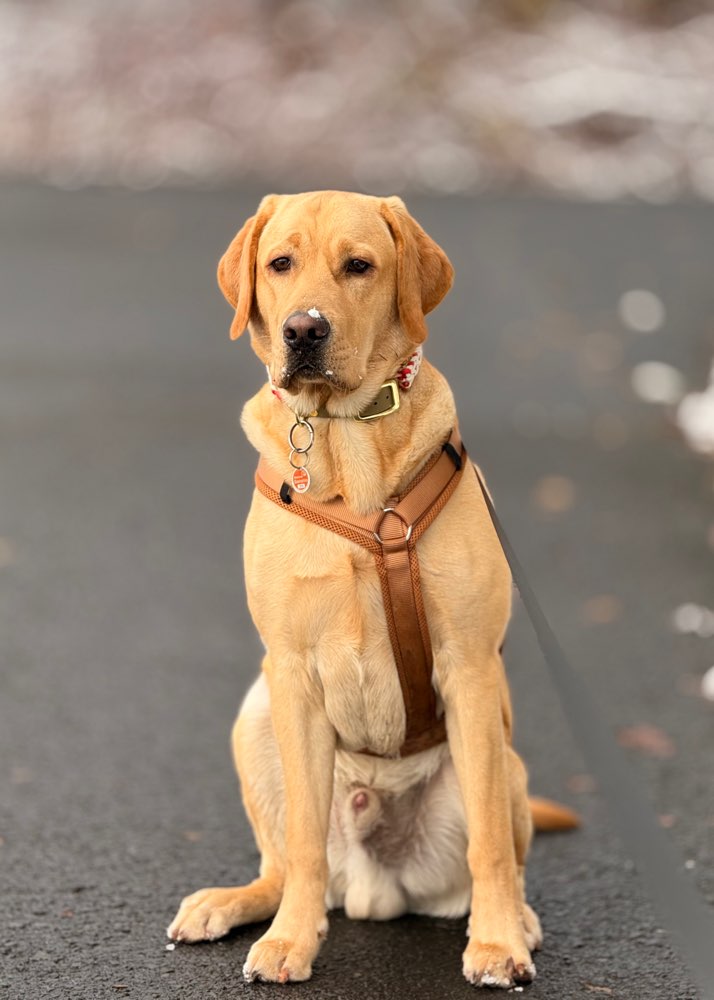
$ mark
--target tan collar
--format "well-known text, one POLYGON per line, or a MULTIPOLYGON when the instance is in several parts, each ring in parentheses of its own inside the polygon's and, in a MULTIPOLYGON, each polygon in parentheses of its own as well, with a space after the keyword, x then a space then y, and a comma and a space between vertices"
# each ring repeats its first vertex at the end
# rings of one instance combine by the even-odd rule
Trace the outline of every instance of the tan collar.
MULTIPOLYGON (((361 421, 367 421, 396 412, 400 406, 400 396, 397 381, 393 379, 382 384, 376 397, 357 415, 353 419, 361 421)), ((309 414, 310 417, 331 417, 325 406, 321 407, 309 414)))

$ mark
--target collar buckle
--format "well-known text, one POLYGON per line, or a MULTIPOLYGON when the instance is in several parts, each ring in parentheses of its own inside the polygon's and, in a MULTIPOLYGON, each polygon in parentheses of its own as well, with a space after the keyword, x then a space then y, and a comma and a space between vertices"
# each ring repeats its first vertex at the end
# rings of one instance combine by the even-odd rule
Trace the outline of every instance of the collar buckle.
POLYGON ((367 421, 388 415, 398 410, 400 406, 400 398, 396 380, 392 379, 382 384, 376 398, 355 418, 361 421, 367 421))

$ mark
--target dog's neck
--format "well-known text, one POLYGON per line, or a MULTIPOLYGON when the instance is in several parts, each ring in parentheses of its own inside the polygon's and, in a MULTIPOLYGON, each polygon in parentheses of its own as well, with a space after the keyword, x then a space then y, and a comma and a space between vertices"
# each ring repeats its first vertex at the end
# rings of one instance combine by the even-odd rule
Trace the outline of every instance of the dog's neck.
POLYGON ((360 398, 364 393, 351 393, 349 402, 345 397, 337 398, 331 392, 328 385, 317 391, 318 396, 324 398, 324 389, 327 389, 327 401, 314 407, 315 401, 311 393, 309 397, 310 402, 306 403, 303 391, 296 395, 276 386, 272 379, 270 366, 266 365, 268 380, 273 395, 288 406, 296 417, 322 417, 367 420, 376 419, 390 414, 400 407, 400 390, 405 393, 410 389, 419 372, 423 358, 422 346, 418 346, 405 360, 400 363, 393 377, 381 385, 378 394, 363 405, 360 398))
MULTIPOLYGON (((367 513, 383 506, 386 500, 402 491, 439 445, 446 439, 456 420, 453 398, 445 380, 428 362, 424 362, 419 375, 410 390, 402 395, 399 410, 388 415, 368 422, 340 418, 318 417, 312 420, 316 437, 310 450, 309 469, 311 479, 310 496, 320 502, 340 495, 358 513, 367 513)), ((244 407, 242 422, 247 437, 259 452, 289 482, 293 471, 289 462, 288 432, 295 420, 294 413, 274 396, 269 385, 265 385, 244 407)))

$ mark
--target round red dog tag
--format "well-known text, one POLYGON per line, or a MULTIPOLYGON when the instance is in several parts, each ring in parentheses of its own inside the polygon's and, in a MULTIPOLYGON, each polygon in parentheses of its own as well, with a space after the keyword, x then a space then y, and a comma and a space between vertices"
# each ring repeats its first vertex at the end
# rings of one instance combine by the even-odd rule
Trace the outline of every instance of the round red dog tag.
POLYGON ((310 485, 310 477, 309 473, 305 467, 301 467, 294 470, 292 477, 292 486, 297 493, 305 493, 308 489, 310 485))

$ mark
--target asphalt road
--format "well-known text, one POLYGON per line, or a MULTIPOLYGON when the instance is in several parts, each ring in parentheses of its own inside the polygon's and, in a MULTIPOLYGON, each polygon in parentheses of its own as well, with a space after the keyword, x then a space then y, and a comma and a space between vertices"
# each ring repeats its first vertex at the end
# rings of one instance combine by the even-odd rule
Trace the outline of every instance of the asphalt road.
MULTIPOLYGON (((229 760, 228 733, 242 693, 257 669, 260 648, 245 609, 240 542, 255 460, 236 423, 241 404, 264 377, 246 342, 228 342, 229 313, 214 284, 215 261, 258 197, 239 193, 67 193, 9 185, 0 190, 0 882, 1 888, 0 993, 11 998, 200 998, 283 995, 285 988, 244 984, 239 969, 258 928, 243 929, 219 944, 166 950, 165 927, 188 890, 251 879, 258 861, 229 760)), ((687 878, 714 904, 714 706, 697 695, 698 679, 714 661, 712 640, 673 632, 670 613, 683 602, 712 604, 712 465, 687 450, 664 408, 643 403, 630 390, 630 370, 639 360, 668 360, 701 388, 712 352, 714 212, 709 206, 587 206, 524 200, 411 199, 411 208, 455 260, 457 287, 432 319, 428 355, 452 380, 469 449, 486 471, 498 506, 563 646, 598 696, 613 734, 632 726, 641 748, 626 752, 657 813, 664 816, 687 878), (644 335, 623 328, 616 311, 621 293, 642 286, 658 293, 668 313, 661 331, 644 335)), ((517 743, 529 764, 533 790, 570 802, 585 818, 581 832, 537 838, 529 867, 530 895, 547 931, 530 1000, 611 997, 621 1000, 692 998, 696 994, 608 820, 607 809, 588 778, 522 612, 518 611, 506 650, 516 708, 517 743)), ((292 996, 350 1000, 459 998, 472 994, 459 973, 466 922, 409 918, 385 925, 354 923, 337 913, 311 983, 287 988, 292 996)))

